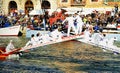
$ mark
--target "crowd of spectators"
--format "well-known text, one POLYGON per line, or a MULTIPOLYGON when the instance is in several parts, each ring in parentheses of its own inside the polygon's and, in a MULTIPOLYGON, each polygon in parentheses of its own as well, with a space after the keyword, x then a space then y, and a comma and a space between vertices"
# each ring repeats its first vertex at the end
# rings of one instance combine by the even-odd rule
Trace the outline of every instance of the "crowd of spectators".
MULTIPOLYGON (((43 14, 45 15, 36 15, 32 16, 23 14, 16 14, 12 16, 10 14, 6 15, 2 15, 1 13, 0 18, 0 28, 12 26, 17 25, 27 26, 29 28, 33 30, 33 29, 40 30, 45 27, 47 31, 48 30, 52 31, 55 27, 59 27, 61 31, 62 30, 65 30, 67 27, 67 23, 63 24, 62 25, 62 21, 66 18, 67 14, 64 13, 68 11, 65 11, 67 10, 61 9, 61 12, 54 11, 50 16, 48 11, 47 11, 43 14)), ((113 26, 115 23, 116 27, 120 22, 120 12, 118 11, 118 7, 115 6, 115 9, 111 9, 111 11, 107 11, 104 13, 100 13, 99 11, 95 10, 90 14, 84 15, 80 14, 81 12, 82 11, 77 11, 80 15, 80 16, 82 19, 84 23, 84 27, 82 28, 84 28, 88 25, 86 24, 92 25, 94 30, 97 31, 99 29, 105 28, 108 24, 112 24, 113 26)))

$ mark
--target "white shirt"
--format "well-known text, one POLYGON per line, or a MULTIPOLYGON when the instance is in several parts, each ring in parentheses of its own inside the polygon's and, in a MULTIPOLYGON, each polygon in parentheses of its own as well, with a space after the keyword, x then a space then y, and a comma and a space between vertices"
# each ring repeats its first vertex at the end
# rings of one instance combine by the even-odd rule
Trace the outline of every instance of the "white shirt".
POLYGON ((12 43, 11 41, 7 46, 6 49, 6 53, 10 52, 15 48, 13 44, 12 43))
POLYGON ((89 41, 90 39, 90 34, 91 34, 89 30, 88 29, 84 31, 84 37, 86 41, 89 41))
POLYGON ((67 21, 68 21, 68 25, 73 25, 74 23, 74 19, 71 15, 71 17, 67 17, 62 23, 63 24, 67 21))
POLYGON ((53 39, 61 39, 62 35, 62 33, 57 30, 59 29, 55 29, 55 30, 50 33, 52 34, 50 34, 53 39))
POLYGON ((83 25, 83 23, 82 19, 78 14, 75 18, 75 19, 77 22, 78 23, 82 25, 83 25))

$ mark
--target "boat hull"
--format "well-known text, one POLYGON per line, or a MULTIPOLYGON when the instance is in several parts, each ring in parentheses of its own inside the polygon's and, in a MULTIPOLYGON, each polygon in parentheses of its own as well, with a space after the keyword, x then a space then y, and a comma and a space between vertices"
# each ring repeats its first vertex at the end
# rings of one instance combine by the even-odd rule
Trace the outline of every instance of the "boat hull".
POLYGON ((0 60, 5 60, 7 58, 8 54, 3 54, 5 51, 5 47, 0 47, 0 60))
POLYGON ((42 34, 46 34, 50 32, 50 31, 39 30, 35 30, 27 29, 26 32, 26 38, 30 38, 32 34, 36 35, 38 33, 42 34))
POLYGON ((116 29, 120 31, 120 25, 118 25, 117 27, 118 28, 116 29))
POLYGON ((19 26, 14 26, 10 27, 0 28, 0 36, 18 36, 20 28, 20 24, 19 26))
POLYGON ((5 53, 6 51, 5 52, 5 47, 0 47, 0 60, 13 59, 13 58, 18 57, 19 51, 20 50, 22 49, 20 48, 18 48, 11 51, 7 53, 5 53))

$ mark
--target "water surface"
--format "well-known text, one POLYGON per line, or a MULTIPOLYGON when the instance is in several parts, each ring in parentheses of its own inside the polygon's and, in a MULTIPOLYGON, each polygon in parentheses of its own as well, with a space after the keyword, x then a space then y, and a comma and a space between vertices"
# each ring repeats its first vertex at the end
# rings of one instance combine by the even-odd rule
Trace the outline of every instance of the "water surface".
MULTIPOLYGON (((103 51, 101 48, 93 46, 79 42, 75 40, 71 40, 73 41, 69 41, 55 44, 39 47, 35 49, 33 49, 27 52, 23 53, 24 54, 20 56, 19 60, 12 60, 0 61, 0 73, 119 73, 120 71, 120 54, 116 55, 112 54, 114 53, 110 51, 104 52, 103 51)), ((23 37, 9 37, 5 38, 0 38, 0 46, 6 46, 11 39, 12 39, 16 48, 23 47, 25 44, 29 39, 27 39, 23 37)), ((119 46, 120 42, 115 42, 115 45, 119 46)))

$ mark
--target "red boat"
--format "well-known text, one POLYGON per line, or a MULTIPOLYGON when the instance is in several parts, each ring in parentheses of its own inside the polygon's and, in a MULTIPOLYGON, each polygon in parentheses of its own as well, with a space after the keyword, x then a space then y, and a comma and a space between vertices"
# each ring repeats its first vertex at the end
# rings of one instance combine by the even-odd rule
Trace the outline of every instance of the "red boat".
POLYGON ((8 57, 9 56, 18 52, 21 48, 15 49, 10 52, 6 53, 5 54, 6 50, 5 52, 5 47, 0 47, 0 60, 6 60, 8 57))
POLYGON ((117 29, 118 30, 120 30, 120 24, 118 24, 117 29))

